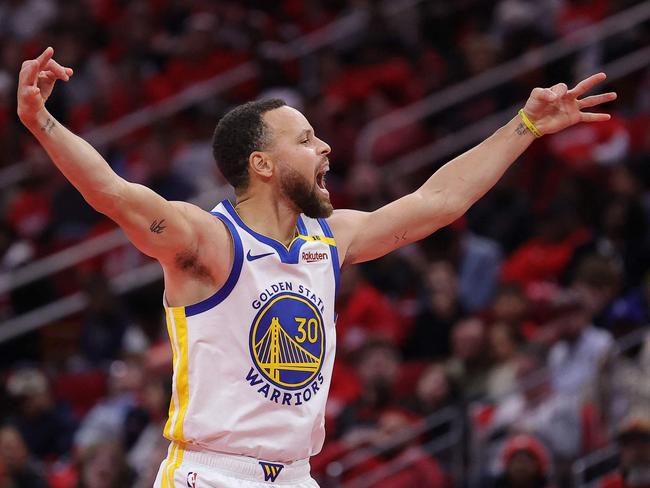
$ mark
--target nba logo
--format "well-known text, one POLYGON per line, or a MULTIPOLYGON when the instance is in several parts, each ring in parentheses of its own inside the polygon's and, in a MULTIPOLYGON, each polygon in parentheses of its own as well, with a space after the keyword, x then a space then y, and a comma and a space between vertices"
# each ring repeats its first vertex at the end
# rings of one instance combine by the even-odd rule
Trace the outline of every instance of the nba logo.
POLYGON ((196 484, 197 474, 196 472, 189 472, 187 476, 187 487, 190 488, 196 488, 196 484))

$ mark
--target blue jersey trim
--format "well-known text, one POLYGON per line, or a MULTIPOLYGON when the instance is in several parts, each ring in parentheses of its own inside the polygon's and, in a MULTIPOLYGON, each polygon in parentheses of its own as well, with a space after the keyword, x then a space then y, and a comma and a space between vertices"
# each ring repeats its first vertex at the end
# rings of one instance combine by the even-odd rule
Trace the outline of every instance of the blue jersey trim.
POLYGON ((304 223, 301 215, 299 215, 298 218, 297 223, 297 227, 300 235, 309 235, 306 227, 304 223))
MULTIPOLYGON (((338 296, 339 285, 340 279, 340 269, 338 251, 338 247, 330 245, 330 247, 332 258, 332 265, 334 274, 335 282, 335 297, 338 296)), ((329 225, 325 219, 317 219, 326 237, 334 238, 334 236, 329 226, 329 225)), ((336 311, 335 313, 334 318, 336 322, 336 311)))
POLYGON ((185 315, 188 317, 202 313, 216 306, 228 297, 234 288, 240 276, 243 262, 244 254, 241 239, 234 225, 223 214, 216 212, 211 212, 211 214, 220 219, 228 228, 233 239, 234 251, 234 258, 232 268, 228 277, 224 284, 215 294, 200 302, 185 307, 185 315))
MULTIPOLYGON (((224 200, 222 203, 227 212, 237 224, 240 227, 261 243, 265 244, 273 248, 277 253, 281 261, 286 264, 297 264, 299 260, 299 255, 300 249, 305 242, 303 239, 294 239, 289 249, 280 242, 258 233, 246 225, 236 211, 229 200, 224 200)), ((300 215, 296 225, 300 234, 307 235, 307 229, 300 215)))

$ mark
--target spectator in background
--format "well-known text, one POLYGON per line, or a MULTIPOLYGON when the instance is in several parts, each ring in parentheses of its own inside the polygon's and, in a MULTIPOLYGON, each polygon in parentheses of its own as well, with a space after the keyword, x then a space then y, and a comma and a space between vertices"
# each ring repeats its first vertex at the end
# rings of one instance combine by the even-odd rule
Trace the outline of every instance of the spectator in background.
POLYGON ((450 339, 452 326, 463 316, 463 311, 458 299, 458 275, 451 262, 446 260, 437 260, 428 264, 425 280, 426 284, 426 295, 421 311, 417 316, 409 339, 404 349, 404 355, 410 359, 438 359, 448 356, 450 349, 450 339))
POLYGON ((600 364, 613 346, 612 336, 606 331, 595 328, 590 322, 590 314, 581 295, 574 292, 569 291, 561 294, 556 299, 552 305, 554 318, 553 325, 558 331, 560 339, 549 351, 548 365, 554 390, 559 394, 573 395, 584 393, 585 388, 591 385, 594 380, 600 364))
POLYGON ((24 41, 28 40, 33 36, 41 32, 44 28, 57 14, 58 3, 51 0, 9 0, 0 4, 0 36, 10 36, 24 41))
POLYGON ((160 460, 166 457, 168 450, 168 444, 162 436, 159 436, 158 441, 154 446, 151 446, 148 459, 143 459, 143 464, 139 465, 135 474, 136 478, 132 488, 151 488, 153 485, 160 467, 160 460))
POLYGON ((534 222, 530 201, 530 194, 524 190, 524 186, 513 178, 512 173, 506 173, 500 182, 482 199, 467 212, 467 220, 469 229, 476 234, 486 237, 498 243, 505 253, 510 254, 529 236, 534 222))
POLYGON ((410 406, 414 412, 422 416, 427 416, 447 406, 455 404, 458 400, 455 386, 449 377, 443 363, 433 363, 422 372, 417 382, 415 392, 415 396, 410 406))
POLYGON ((494 12, 493 25, 493 30, 498 37, 504 44, 518 33, 520 34, 525 31, 534 30, 545 37, 550 37, 554 29, 553 20, 555 14, 562 3, 561 0, 547 0, 543 2, 538 2, 534 0, 502 0, 498 2, 494 12))
POLYGON ((489 328, 488 335, 489 350, 492 356, 493 363, 489 370, 487 382, 487 394, 489 398, 496 399, 509 392, 513 389, 516 383, 516 361, 517 353, 524 343, 524 340, 519 331, 503 323, 495 323, 489 328))
POLYGON ((76 424, 70 409, 54 399, 49 382, 44 373, 35 368, 23 368, 12 373, 7 382, 7 392, 13 398, 15 409, 10 415, 10 421, 20 433, 30 452, 41 459, 56 459, 69 453, 76 424))
POLYGON ((580 293, 590 320, 594 325, 603 326, 609 313, 610 305, 621 290, 623 277, 621 262, 611 258, 596 254, 584 256, 578 265, 571 287, 580 293))
POLYGON ((499 323, 504 325, 511 329, 512 333, 516 334, 529 341, 533 341, 539 330, 537 323, 533 321, 534 309, 529 298, 524 291, 521 286, 515 283, 511 283, 501 285, 493 301, 488 315, 493 323, 499 323))
POLYGON ((0 473, 0 487, 8 486, 12 488, 49 488, 44 476, 44 471, 40 465, 32 459, 25 443, 19 431, 15 427, 8 425, 0 427, 0 463, 4 464, 6 472, 6 477, 9 481, 2 484, 3 477, 0 473))
POLYGON ((84 278, 85 286, 89 301, 89 305, 82 318, 82 329, 80 337, 81 350, 84 358, 92 364, 97 365, 106 364, 117 358, 122 350, 123 338, 129 324, 127 316, 121 306, 120 300, 115 295, 110 288, 110 282, 102 276, 92 274, 84 278))
POLYGON ((146 185, 164 198, 171 200, 185 201, 190 199, 195 193, 195 189, 190 181, 181 173, 175 169, 173 163, 174 149, 171 143, 171 134, 161 134, 150 139, 144 147, 142 157, 142 161, 156 161, 155 165, 150 166, 151 172, 147 179, 146 185))
POLYGON ((620 424, 624 418, 632 412, 650 405, 650 360, 650 334, 646 334, 646 338, 641 343, 626 350, 621 353, 613 349, 600 366, 596 380, 595 397, 598 401, 605 423, 612 428, 620 424))
POLYGON ((362 386, 361 396, 354 402, 343 410, 339 418, 339 437, 359 437, 365 439, 365 434, 374 435, 374 429, 382 412, 395 404, 394 393, 395 382, 399 373, 400 359, 398 350, 390 343, 379 340, 370 340, 354 355, 357 359, 356 372, 362 386))
POLYGON ((461 259, 459 269, 459 299, 466 311, 475 313, 481 311, 490 304, 496 291, 503 258, 501 246, 493 240, 466 230, 460 240, 461 250, 461 259))
MULTIPOLYGON (((426 369, 422 373, 418 379, 413 397, 405 403, 411 411, 427 422, 430 416, 433 420, 429 427, 419 438, 420 443, 436 442, 441 436, 454 435, 453 430, 464 414, 456 386, 449 377, 443 363, 433 363, 426 369), (451 413, 459 416, 453 421, 448 420, 451 413)), ((448 452, 440 452, 438 459, 448 466, 454 463, 448 452)))
MULTIPOLYGON (((146 423, 128 453, 127 458, 129 465, 137 475, 137 479, 142 478, 139 471, 140 467, 149 466, 153 456, 159 452, 161 442, 165 443, 162 434, 168 411, 171 395, 171 382, 168 378, 158 377, 150 380, 143 388, 140 408, 146 416, 146 423)), ((159 466, 161 457, 156 464, 156 471, 159 466)))
POLYGON ((502 471, 492 484, 493 488, 551 488, 550 478, 551 470, 551 462, 544 446, 538 439, 531 435, 519 434, 506 440, 502 455, 502 471))
POLYGON ((626 329, 635 328, 639 328, 647 324, 650 318, 650 272, 646 272, 644 277, 640 286, 632 289, 626 294, 615 299, 604 318, 604 323, 607 329, 612 330, 616 337, 621 337, 619 326, 623 321, 627 325, 626 329))
POLYGON ((487 340, 485 323, 480 318, 471 317, 462 319, 455 324, 451 333, 452 349, 452 354, 446 365, 449 376, 458 387, 463 400, 474 399, 485 395, 487 387, 489 356, 486 352, 487 340))
POLYGON ((518 391, 498 405, 487 433, 488 437, 498 441, 505 433, 528 433, 536 436, 547 445, 555 459, 565 462, 573 459, 581 453, 582 443, 581 402, 574 396, 564 395, 554 391, 547 373, 544 369, 545 359, 543 352, 537 347, 530 347, 521 351, 517 357, 517 381, 518 391))
MULTIPOLYGON (((577 248, 572 259, 573 265, 569 266, 567 273, 571 279, 571 268, 575 268, 575 279, 597 279, 607 273, 611 278, 609 288, 610 300, 621 291, 622 286, 638 285, 643 277, 643 271, 648 268, 647 245, 647 218, 639 201, 627 196, 613 195, 599 215, 598 232, 588 242, 577 248), (624 275, 627 282, 621 282, 624 275)), ((605 283, 595 283, 604 288, 605 283)))
POLYGON ((437 461, 417 444, 417 436, 413 436, 412 429, 417 427, 417 421, 403 410, 393 409, 385 412, 380 416, 371 446, 377 452, 376 456, 360 466, 361 473, 351 473, 350 478, 363 479, 372 479, 373 475, 382 475, 379 479, 371 485, 375 488, 401 488, 428 487, 445 488, 449 486, 447 478, 443 470, 437 461))
POLYGON ((618 440, 620 451, 619 457, 620 461, 618 472, 605 478, 598 486, 598 488, 650 488, 650 417, 647 412, 647 404, 645 410, 634 413, 624 420, 619 429, 618 440))
POLYGON ((84 418, 74 436, 74 446, 82 452, 93 445, 109 440, 118 444, 126 443, 126 421, 129 413, 138 406, 138 394, 141 390, 144 380, 144 371, 141 358, 137 356, 115 361, 110 365, 108 384, 109 394, 93 407, 84 418))
POLYGON ((403 336, 404 332, 397 312, 389 299, 384 295, 365 278, 362 270, 358 267, 350 267, 342 274, 337 302, 338 315, 337 322, 337 344, 338 350, 344 353, 354 351, 363 346, 366 341, 374 339, 380 339, 395 343, 403 336))
POLYGON ((610 167, 620 164, 629 155, 630 141, 630 134, 624 120, 614 114, 610 120, 597 128, 582 126, 570 129, 564 133, 555 135, 548 140, 549 151, 574 173, 593 174, 597 172, 599 166, 610 167))
POLYGON ((81 453, 79 469, 79 482, 75 488, 124 488, 130 485, 131 474, 129 471, 122 448, 117 443, 105 440, 89 446, 81 453))
POLYGON ((497 287, 503 257, 500 244, 491 238, 480 235, 467 228, 464 220, 454 223, 453 229, 449 227, 439 230, 423 242, 429 261, 433 264, 439 262, 447 262, 451 264, 453 275, 453 289, 447 293, 455 295, 462 311, 473 313, 482 311, 493 298, 497 287))
POLYGON ((504 264, 501 277, 504 282, 515 282, 523 286, 540 281, 557 281, 569 264, 576 249, 588 241, 590 233, 587 229, 581 226, 573 204, 568 202, 555 202, 546 212, 541 221, 537 235, 525 242, 511 254, 504 264))

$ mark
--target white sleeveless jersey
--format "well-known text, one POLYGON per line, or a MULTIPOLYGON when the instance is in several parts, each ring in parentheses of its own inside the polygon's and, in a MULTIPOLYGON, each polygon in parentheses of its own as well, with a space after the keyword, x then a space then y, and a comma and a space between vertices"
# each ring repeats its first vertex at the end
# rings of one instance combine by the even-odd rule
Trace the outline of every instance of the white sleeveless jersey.
POLYGON ((297 223, 299 235, 289 247, 253 231, 239 217, 229 201, 223 201, 211 213, 224 222, 230 231, 234 245, 234 263, 226 282, 216 294, 200 303, 183 307, 166 307, 167 324, 174 355, 173 393, 164 434, 169 440, 211 451, 249 456, 270 461, 289 462, 306 458, 319 452, 324 440, 324 415, 335 353, 335 316, 334 303, 339 274, 339 265, 336 244, 326 221, 300 216, 297 223))

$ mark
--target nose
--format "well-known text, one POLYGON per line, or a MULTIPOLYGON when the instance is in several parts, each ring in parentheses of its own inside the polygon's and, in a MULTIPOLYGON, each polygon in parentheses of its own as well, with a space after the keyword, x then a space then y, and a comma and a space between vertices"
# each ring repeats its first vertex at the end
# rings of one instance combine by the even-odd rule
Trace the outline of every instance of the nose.
POLYGON ((331 147, 325 142, 320 139, 318 139, 319 145, 319 154, 326 155, 330 153, 331 151, 331 147))

